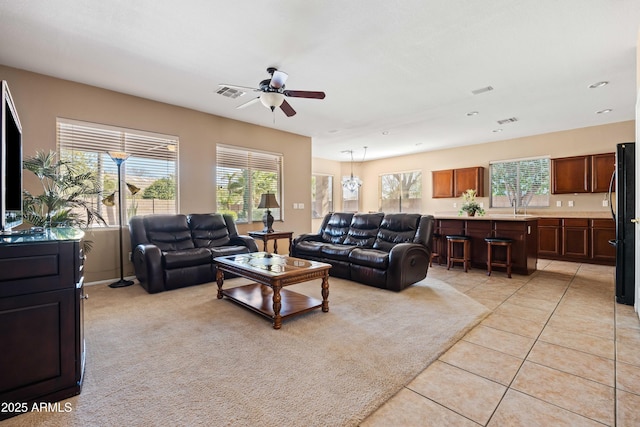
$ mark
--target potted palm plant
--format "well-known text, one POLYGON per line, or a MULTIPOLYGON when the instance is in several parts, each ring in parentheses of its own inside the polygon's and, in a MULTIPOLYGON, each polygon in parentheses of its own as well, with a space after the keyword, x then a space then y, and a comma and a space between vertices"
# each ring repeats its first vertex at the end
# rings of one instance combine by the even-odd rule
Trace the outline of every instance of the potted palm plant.
POLYGON ((481 206, 476 200, 476 196, 477 192, 473 189, 468 189, 462 193, 462 198, 463 202, 461 207, 458 213, 459 217, 464 212, 466 212, 468 216, 475 216, 477 213, 480 217, 485 214, 484 210, 481 206))
MULTIPOLYGON (((107 225, 104 219, 92 202, 95 196, 101 193, 100 183, 94 171, 79 171, 73 163, 57 158, 57 153, 53 151, 45 152, 38 151, 34 156, 25 158, 22 167, 36 175, 42 185, 42 194, 35 195, 24 189, 23 208, 23 219, 34 226, 47 228, 56 227, 74 227, 85 228, 94 222, 107 225)), ((84 249, 90 249, 91 242, 85 241, 87 245, 84 249)))

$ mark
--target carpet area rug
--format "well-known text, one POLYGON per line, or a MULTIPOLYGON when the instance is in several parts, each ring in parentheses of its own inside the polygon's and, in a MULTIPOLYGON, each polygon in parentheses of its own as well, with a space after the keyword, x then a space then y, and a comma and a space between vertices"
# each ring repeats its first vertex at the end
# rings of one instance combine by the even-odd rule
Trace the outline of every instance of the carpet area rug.
MULTIPOLYGON (((267 426, 355 426, 409 382, 489 313, 485 307, 439 280, 428 278, 399 293, 379 289, 331 277, 328 314, 317 310, 282 321, 282 329, 274 331, 270 321, 226 299, 218 300, 214 283, 149 295, 139 285, 115 290, 104 285, 87 286, 84 318, 87 358, 82 393, 63 402, 69 412, 32 412, 0 422, 0 426, 267 426)), ((292 290, 321 299, 318 280, 288 287, 292 290)), ((225 281, 225 288, 249 283, 246 279, 237 278, 225 281)))

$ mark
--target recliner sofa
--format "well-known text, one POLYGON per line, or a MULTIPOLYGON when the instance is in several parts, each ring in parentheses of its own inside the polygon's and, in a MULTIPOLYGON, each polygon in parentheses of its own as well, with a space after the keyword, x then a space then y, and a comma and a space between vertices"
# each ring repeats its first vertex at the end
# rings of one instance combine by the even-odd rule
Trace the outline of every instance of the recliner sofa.
POLYGON ((129 223, 133 261, 136 277, 147 292, 154 293, 214 281, 216 274, 216 267, 212 259, 221 256, 240 254, 259 251, 252 237, 239 235, 233 217, 216 213, 210 214, 160 214, 132 217, 129 223))
POLYGON ((318 233, 309 233, 298 236, 292 241, 291 256, 323 262, 331 264, 330 275, 385 289, 399 291, 425 278, 427 273, 432 250, 431 245, 435 221, 433 216, 407 213, 352 213, 339 212, 326 214, 318 233))

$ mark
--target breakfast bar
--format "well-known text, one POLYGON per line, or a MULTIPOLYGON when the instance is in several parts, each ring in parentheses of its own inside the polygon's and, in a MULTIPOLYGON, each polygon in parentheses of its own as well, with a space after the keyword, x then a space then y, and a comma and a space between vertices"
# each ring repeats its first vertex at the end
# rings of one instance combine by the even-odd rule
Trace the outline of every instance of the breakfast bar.
MULTIPOLYGON (((488 237, 498 237, 512 239, 512 272, 527 275, 531 274, 536 270, 538 246, 538 217, 527 215, 494 214, 483 216, 460 216, 436 215, 436 231, 445 239, 447 235, 465 235, 471 238, 470 251, 471 267, 481 269, 486 269, 488 256, 486 243, 484 239, 488 237)), ((499 257, 505 255, 498 252, 499 257)))

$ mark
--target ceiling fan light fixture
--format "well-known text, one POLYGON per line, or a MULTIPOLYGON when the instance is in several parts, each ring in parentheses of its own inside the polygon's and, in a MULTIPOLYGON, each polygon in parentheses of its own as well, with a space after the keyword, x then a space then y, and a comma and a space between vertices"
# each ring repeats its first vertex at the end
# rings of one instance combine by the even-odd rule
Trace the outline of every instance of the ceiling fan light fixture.
POLYGON ((273 111, 276 108, 281 106, 284 101, 284 95, 280 93, 274 92, 265 92, 260 95, 260 100, 263 105, 273 111))

